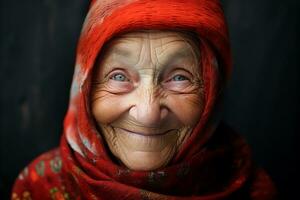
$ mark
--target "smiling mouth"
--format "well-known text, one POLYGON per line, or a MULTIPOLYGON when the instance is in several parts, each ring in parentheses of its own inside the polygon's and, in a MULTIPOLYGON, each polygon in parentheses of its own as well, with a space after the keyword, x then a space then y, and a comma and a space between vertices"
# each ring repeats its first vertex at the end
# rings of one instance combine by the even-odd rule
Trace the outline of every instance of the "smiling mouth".
POLYGON ((175 129, 171 129, 163 132, 137 132, 122 128, 118 128, 128 133, 133 134, 139 135, 142 136, 146 136, 150 137, 161 136, 165 135, 171 132, 172 131, 176 130, 175 129))

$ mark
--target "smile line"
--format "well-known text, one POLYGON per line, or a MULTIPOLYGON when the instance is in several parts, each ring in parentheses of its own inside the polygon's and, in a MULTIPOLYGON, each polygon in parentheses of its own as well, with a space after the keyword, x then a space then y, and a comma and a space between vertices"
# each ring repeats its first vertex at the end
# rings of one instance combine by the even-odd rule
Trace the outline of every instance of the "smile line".
POLYGON ((153 136, 151 137, 156 136, 161 136, 166 134, 175 129, 171 129, 162 133, 144 133, 131 131, 123 128, 119 128, 122 129, 124 131, 128 132, 128 133, 140 135, 145 136, 149 136, 149 137, 153 136))

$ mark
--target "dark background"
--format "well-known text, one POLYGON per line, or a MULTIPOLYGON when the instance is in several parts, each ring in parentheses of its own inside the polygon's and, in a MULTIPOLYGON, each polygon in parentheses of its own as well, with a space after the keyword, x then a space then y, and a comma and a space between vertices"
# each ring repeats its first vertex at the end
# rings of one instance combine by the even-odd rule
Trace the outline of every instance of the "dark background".
MULTIPOLYGON (((62 127, 62 121, 68 105, 68 98, 75 59, 75 50, 82 23, 88 7, 88 0, 36 0, 16 1, 0 0, 1 29, 0 40, 0 146, 0 199, 8 199, 12 184, 20 170, 39 154, 58 145, 62 127)), ((225 102, 224 119, 238 131, 244 135, 252 147, 255 158, 258 164, 264 167, 272 177, 284 199, 295 199, 291 196, 297 196, 299 181, 299 144, 299 133, 300 95, 299 91, 300 81, 299 55, 300 17, 299 11, 300 5, 300 0, 222 0, 230 30, 234 61, 234 69, 232 79, 229 85, 225 102)))

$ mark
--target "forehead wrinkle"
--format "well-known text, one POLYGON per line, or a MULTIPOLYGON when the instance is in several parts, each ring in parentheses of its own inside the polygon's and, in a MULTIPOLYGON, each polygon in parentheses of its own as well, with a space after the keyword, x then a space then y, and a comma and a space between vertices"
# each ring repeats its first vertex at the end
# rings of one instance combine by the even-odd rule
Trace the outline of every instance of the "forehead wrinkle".
POLYGON ((130 37, 127 35, 123 35, 125 36, 120 36, 117 38, 116 38, 109 42, 108 47, 110 48, 107 48, 112 50, 109 50, 116 54, 122 56, 126 57, 131 55, 132 54, 132 50, 131 52, 129 47, 128 49, 126 43, 136 43, 137 48, 138 47, 141 41, 136 39, 143 39, 139 37, 130 37))
POLYGON ((151 56, 146 55, 146 52, 147 54, 150 53, 151 55, 151 52, 147 52, 147 47, 148 49, 149 47, 149 40, 145 39, 143 39, 142 42, 142 44, 139 52, 138 59, 137 63, 133 66, 136 70, 140 71, 140 75, 143 76, 148 75, 152 77, 153 77, 153 74, 155 74, 155 67, 152 66, 155 66, 150 57, 151 56), (148 73, 149 72, 151 73, 148 73))
POLYGON ((154 51, 153 44, 152 34, 150 33, 143 33, 143 35, 141 49, 139 52, 138 59, 139 59, 137 63, 136 63, 134 67, 140 71, 140 72, 142 76, 146 75, 150 77, 151 77, 152 82, 153 81, 157 80, 156 75, 158 72, 157 68, 158 62, 157 64, 158 59, 155 60, 156 56, 154 51))
POLYGON ((177 33, 175 34, 179 35, 177 36, 183 39, 181 40, 184 40, 189 48, 190 48, 194 56, 194 57, 197 61, 198 62, 199 62, 200 54, 200 50, 198 45, 197 47, 197 42, 193 41, 195 40, 193 39, 189 36, 188 38, 188 34, 185 38, 184 35, 177 33))
POLYGON ((114 60, 120 56, 126 60, 130 61, 133 56, 137 59, 132 60, 137 60, 135 64, 131 63, 134 65, 134 68, 141 69, 153 69, 154 74, 158 73, 160 67, 169 63, 173 60, 177 60, 185 57, 188 58, 191 53, 196 61, 199 56, 195 55, 199 53, 192 47, 196 46, 192 39, 186 37, 180 33, 167 33, 161 36, 155 33, 157 32, 140 32, 134 34, 128 33, 130 34, 123 35, 116 39, 111 42, 113 54, 117 55, 114 60), (167 48, 176 42, 175 49, 168 51, 171 48, 167 48), (143 55, 143 52, 145 52, 147 47, 149 47, 149 55, 143 55), (138 45, 128 45, 128 43, 135 43, 138 45), (162 60, 162 56, 167 54, 166 58, 162 60), (135 49, 135 46, 139 48, 138 53, 135 49))
MULTIPOLYGON (((154 45, 157 39, 155 37, 156 35, 155 34, 156 32, 153 33, 149 32, 148 35, 149 39, 150 55, 150 59, 151 63, 154 68, 154 73, 153 71, 154 76, 153 79, 155 79, 158 69, 157 70, 158 66, 158 58, 156 54, 156 49, 155 45, 154 45), (157 60, 154 60, 155 59, 157 60)), ((157 38, 160 40, 161 42, 161 38, 157 38)))
POLYGON ((157 54, 160 56, 166 52, 167 51, 171 49, 172 49, 174 48, 170 48, 168 47, 175 44, 173 43, 177 43, 175 45, 176 49, 175 49, 177 52, 178 48, 181 52, 183 48, 184 49, 188 49, 186 48, 190 46, 191 45, 187 45, 186 41, 180 39, 169 41, 165 43, 164 43, 161 45, 156 47, 156 52, 159 51, 161 51, 157 54))
MULTIPOLYGON (((157 82, 159 79, 160 69, 162 65, 161 64, 157 54, 157 47, 154 47, 154 52, 153 52, 156 64, 155 62, 154 66, 155 70, 154 71, 153 80, 155 80, 157 82)), ((162 40, 160 37, 159 42, 160 40, 160 46, 162 46, 162 40)))
MULTIPOLYGON (((158 80, 159 78, 159 72, 162 70, 158 68, 160 68, 164 66, 162 65, 165 64, 160 62, 161 59, 160 59, 162 52, 164 52, 167 48, 168 50, 168 46, 174 44, 172 43, 181 42, 185 42, 180 39, 178 39, 178 34, 171 32, 165 32, 165 34, 163 35, 157 35, 157 32, 149 32, 149 36, 151 40, 148 41, 150 41, 151 49, 151 60, 152 64, 154 67, 154 79, 158 80), (161 51, 160 52, 160 53, 157 52, 161 51)), ((177 49, 181 49, 183 48, 179 48, 177 49)))
MULTIPOLYGON (((137 56, 134 54, 137 52, 136 49, 139 48, 141 49, 140 45, 132 46, 128 48, 128 45, 126 45, 126 42, 129 42, 125 40, 125 45, 123 41, 118 40, 111 43, 110 42, 110 46, 108 46, 109 51, 108 51, 105 53, 109 56, 107 58, 109 62, 117 63, 120 62, 123 64, 130 66, 135 65, 132 60, 135 62, 137 56), (117 43, 120 42, 122 43, 117 43)), ((135 40, 131 40, 130 42, 134 41, 135 42, 138 44, 141 44, 135 40)), ((140 53, 142 51, 138 51, 140 55, 140 53)), ((138 55, 139 57, 141 56, 139 55, 138 55)))
POLYGON ((141 44, 140 46, 140 50, 137 52, 139 52, 138 55, 136 55, 138 59, 135 65, 136 67, 134 68, 140 68, 137 66, 141 66, 145 60, 146 58, 147 57, 143 56, 143 52, 145 51, 145 42, 143 38, 142 41, 140 44, 141 44))
MULTIPOLYGON (((160 63, 167 67, 171 62, 175 60, 175 61, 185 57, 189 59, 189 55, 192 54, 193 60, 194 65, 198 66, 200 62, 200 51, 198 47, 196 45, 192 38, 186 37, 180 33, 176 33, 177 37, 181 38, 182 39, 173 40, 181 43, 177 46, 179 50, 179 51, 172 52, 168 57, 167 55, 167 59, 164 59, 163 63, 160 63), (183 48, 179 48, 181 45, 185 47, 183 48)), ((168 48, 163 48, 163 50, 159 55, 161 56, 167 53, 168 48)), ((167 46, 171 44, 172 41, 167 43, 167 46)), ((199 73, 198 69, 197 71, 196 69, 195 73, 199 73)))
POLYGON ((159 64, 162 65, 167 65, 174 61, 186 58, 190 58, 191 56, 190 56, 191 54, 189 53, 192 53, 192 56, 195 60, 197 60, 193 53, 188 51, 190 49, 187 47, 183 47, 185 48, 181 48, 177 51, 174 51, 170 52, 164 51, 164 53, 160 53, 159 56, 161 58, 158 58, 159 62, 161 60, 163 61, 159 64), (167 56, 164 56, 164 54, 167 54, 167 56), (163 58, 165 59, 162 59, 163 58))

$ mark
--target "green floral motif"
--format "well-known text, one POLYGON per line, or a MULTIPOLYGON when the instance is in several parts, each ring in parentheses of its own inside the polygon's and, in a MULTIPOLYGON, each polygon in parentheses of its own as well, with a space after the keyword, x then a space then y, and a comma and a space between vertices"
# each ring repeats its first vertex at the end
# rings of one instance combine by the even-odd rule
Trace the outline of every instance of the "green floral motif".
POLYGON ((43 176, 44 176, 45 168, 45 162, 44 161, 40 161, 40 162, 36 164, 35 168, 38 175, 43 176))
POLYGON ((51 188, 49 192, 50 192, 51 198, 54 200, 70 200, 70 197, 68 193, 64 191, 64 187, 62 187, 62 190, 60 190, 56 187, 52 187, 54 188, 51 188))
POLYGON ((58 192, 58 188, 56 187, 54 187, 50 189, 50 193, 51 195, 57 192, 58 192))
POLYGON ((51 159, 50 164, 51 170, 55 173, 59 173, 62 167, 62 161, 60 157, 58 156, 56 156, 52 161, 51 159))

